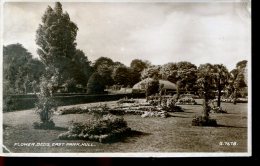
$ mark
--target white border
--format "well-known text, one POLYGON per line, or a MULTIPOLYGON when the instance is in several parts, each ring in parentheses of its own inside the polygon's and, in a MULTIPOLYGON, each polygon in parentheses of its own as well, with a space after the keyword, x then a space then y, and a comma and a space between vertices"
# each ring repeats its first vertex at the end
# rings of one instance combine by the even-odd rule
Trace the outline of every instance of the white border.
MULTIPOLYGON (((23 156, 30 157, 248 157, 252 156, 252 82, 251 67, 252 55, 250 55, 248 63, 248 112, 247 117, 248 121, 247 128, 248 133, 247 138, 247 152, 240 153, 234 152, 210 152, 206 153, 202 152, 185 153, 187 152, 177 153, 165 153, 161 152, 147 153, 146 152, 142 153, 139 152, 135 153, 3 153, 3 148, 5 147, 3 144, 3 113, 4 112, 0 111, 0 120, 1 124, 0 131, 0 156, 6 156, 25 157, 23 156)), ((112 2, 110 3, 116 2, 151 3, 160 2, 164 3, 187 2, 187 3, 192 2, 196 2, 200 3, 205 2, 220 3, 239 2, 252 1, 250 0, 56 0, 62 2, 99 2, 112 2)), ((0 62, 0 96, 1 100, 0 103, 2 103, 3 95, 2 91, 3 89, 2 84, 3 78, 2 80, 3 54, 3 22, 4 24, 3 15, 3 6, 5 2, 48 2, 53 3, 53 0, 0 0, 0 31, 0 57, 1 55, 0 62)), ((2 104, 0 104, 0 108, 2 111, 2 104)), ((252 36, 252 32, 250 35, 252 36)), ((251 47, 252 49, 252 42, 251 47)))

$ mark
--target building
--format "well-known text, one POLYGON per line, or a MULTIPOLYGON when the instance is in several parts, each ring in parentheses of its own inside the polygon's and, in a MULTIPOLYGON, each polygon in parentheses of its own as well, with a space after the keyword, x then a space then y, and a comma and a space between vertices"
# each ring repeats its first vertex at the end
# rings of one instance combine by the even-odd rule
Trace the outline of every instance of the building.
MULTIPOLYGON (((171 94, 176 93, 176 88, 177 90, 176 84, 173 83, 167 80, 162 80, 160 79, 159 81, 160 87, 163 86, 162 90, 168 94, 173 93, 171 94)), ((147 78, 135 84, 132 89, 133 89, 133 93, 141 92, 145 92, 147 86, 149 82, 153 80, 152 78, 147 78)))

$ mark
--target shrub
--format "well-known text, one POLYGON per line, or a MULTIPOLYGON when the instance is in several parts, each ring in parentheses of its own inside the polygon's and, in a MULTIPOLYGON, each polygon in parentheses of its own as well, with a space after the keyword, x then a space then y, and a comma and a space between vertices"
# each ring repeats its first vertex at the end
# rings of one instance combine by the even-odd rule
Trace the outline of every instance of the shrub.
POLYGON ((10 111, 14 109, 14 102, 15 104, 14 100, 9 96, 5 95, 3 97, 3 112, 7 112, 10 111))
POLYGON ((128 99, 127 97, 124 98, 119 100, 116 102, 120 104, 125 103, 135 103, 136 101, 132 99, 128 99))
POLYGON ((179 106, 176 105, 176 99, 172 99, 170 98, 168 99, 164 99, 162 103, 163 103, 162 108, 164 110, 168 112, 183 112, 183 109, 179 106))
POLYGON ((74 123, 69 127, 69 131, 65 133, 60 134, 58 137, 60 139, 81 139, 94 141, 103 142, 111 142, 119 139, 124 136, 128 136, 127 135, 131 129, 128 127, 126 121, 121 117, 117 117, 113 115, 109 114, 105 115, 103 115, 102 118, 96 119, 95 118, 85 123, 86 124, 80 123, 74 123))
POLYGON ((87 85, 87 94, 100 94, 104 93, 105 85, 103 83, 102 77, 96 72, 92 74, 89 79, 87 85))
POLYGON ((79 107, 74 107, 70 108, 64 109, 59 110, 59 114, 61 115, 70 114, 78 114, 87 113, 90 111, 88 109, 84 109, 79 107))
POLYGON ((79 134, 83 131, 84 127, 83 123, 77 123, 72 121, 71 123, 70 121, 71 124, 68 129, 70 133, 75 134, 79 134))
POLYGON ((170 116, 166 111, 145 111, 141 116, 142 118, 151 117, 157 117, 166 118, 170 116))
POLYGON ((199 117, 195 117, 192 121, 192 126, 217 126, 217 121, 215 119, 211 119, 207 117, 203 116, 197 116, 199 117))
POLYGON ((155 94, 159 92, 159 81, 157 80, 153 80, 148 82, 148 86, 146 88, 146 95, 147 97, 151 95, 155 94))
POLYGON ((55 126, 55 122, 54 124, 53 120, 48 120, 50 121, 40 122, 35 122, 33 123, 33 127, 36 129, 45 129, 45 130, 54 128, 55 126))
POLYGON ((180 98, 177 102, 176 104, 179 104, 177 105, 182 104, 188 104, 189 106, 189 104, 193 105, 197 104, 195 100, 193 98, 189 97, 183 97, 185 98, 180 98))
POLYGON ((53 76, 50 79, 50 81, 47 77, 43 77, 41 78, 40 89, 40 93, 38 96, 38 101, 36 104, 36 112, 39 116, 41 122, 39 123, 34 123, 34 128, 40 129, 38 128, 47 129, 48 126, 50 129, 54 127, 55 125, 52 119, 51 118, 53 114, 53 112, 57 110, 57 104, 55 100, 53 98, 53 94, 54 90, 57 85, 58 74, 56 71, 53 76))
POLYGON ((148 100, 149 104, 153 106, 155 106, 159 105, 160 101, 161 100, 153 99, 152 100, 148 100))

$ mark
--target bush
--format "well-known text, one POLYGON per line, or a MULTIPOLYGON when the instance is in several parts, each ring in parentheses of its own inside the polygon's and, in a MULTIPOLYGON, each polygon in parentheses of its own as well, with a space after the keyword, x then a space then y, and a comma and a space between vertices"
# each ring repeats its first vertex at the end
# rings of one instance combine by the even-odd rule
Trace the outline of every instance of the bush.
POLYGON ((163 99, 162 104, 163 102, 162 107, 162 109, 168 112, 183 112, 183 109, 179 106, 176 105, 176 99, 168 98, 170 99, 163 99))
POLYGON ((136 101, 132 99, 128 99, 126 96, 125 98, 119 100, 116 102, 120 104, 127 103, 135 103, 136 101))
POLYGON ((127 135, 131 130, 127 125, 126 121, 121 117, 117 117, 113 115, 109 114, 105 115, 103 115, 102 118, 97 119, 93 119, 85 123, 86 124, 80 123, 74 123, 69 127, 69 131, 65 133, 60 134, 58 137, 60 139, 81 139, 94 141, 103 142, 111 142, 119 139, 124 136, 128 136, 127 135))
POLYGON ((50 129, 54 127, 55 125, 52 119, 51 118, 53 114, 53 112, 57 110, 57 104, 55 100, 53 98, 53 93, 56 86, 57 88, 58 73, 56 72, 50 79, 50 80, 45 76, 41 78, 40 89, 40 93, 38 96, 38 101, 36 104, 36 112, 39 116, 41 122, 39 123, 34 123, 34 128, 42 128, 46 129, 49 127, 50 129))
POLYGON ((145 111, 141 116, 142 118, 151 117, 157 117, 166 118, 170 116, 166 111, 145 111))
POLYGON ((104 93, 105 85, 103 84, 103 80, 101 76, 96 72, 92 74, 89 79, 87 85, 87 94, 100 94, 104 93))
POLYGON ((197 104, 195 100, 191 97, 183 97, 185 98, 180 98, 177 102, 176 104, 180 105, 181 104, 188 104, 189 106, 189 104, 193 105, 197 104))
POLYGON ((57 106, 54 100, 51 98, 40 96, 39 95, 39 99, 37 103, 36 104, 36 113, 39 115, 41 122, 46 123, 51 120, 51 115, 52 117, 53 113, 57 108, 57 106))
POLYGON ((49 129, 53 129, 55 126, 55 122, 54 124, 53 120, 48 120, 50 121, 40 122, 35 122, 33 123, 33 127, 36 129, 45 129, 45 130, 49 129))
POLYGON ((157 93, 159 92, 159 81, 157 80, 153 80, 148 82, 148 86, 146 88, 146 95, 147 97, 157 93))
POLYGON ((149 104, 153 106, 158 106, 160 102, 160 100, 154 99, 150 100, 148 100, 149 104))
POLYGON ((207 117, 201 116, 197 116, 199 117, 195 117, 192 121, 192 126, 217 126, 217 123, 215 119, 211 119, 207 117))
POLYGON ((59 110, 59 114, 61 115, 70 114, 78 114, 87 113, 90 111, 87 109, 85 109, 77 107, 73 107, 71 108, 63 109, 59 110))

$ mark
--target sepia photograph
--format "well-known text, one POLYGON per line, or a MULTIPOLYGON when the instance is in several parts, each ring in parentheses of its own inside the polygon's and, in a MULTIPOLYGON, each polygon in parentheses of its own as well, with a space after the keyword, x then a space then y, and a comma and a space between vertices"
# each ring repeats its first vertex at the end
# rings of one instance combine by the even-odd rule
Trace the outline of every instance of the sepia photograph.
POLYGON ((251 49, 251 0, 113 0, 59 1, 41 0, 29 1, 2 0, 1 5, 1 110, 1 126, 0 134, 1 156, 33 156, 88 157, 192 157, 227 156, 251 156, 251 49))

